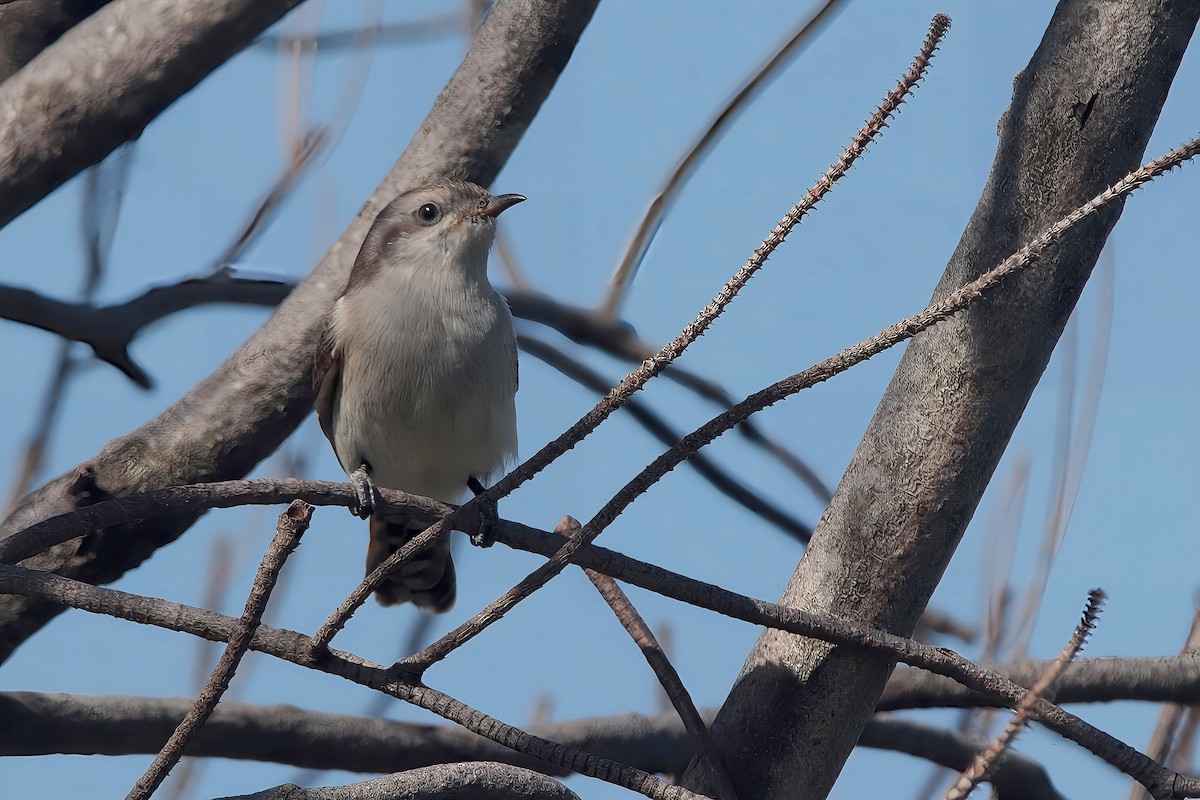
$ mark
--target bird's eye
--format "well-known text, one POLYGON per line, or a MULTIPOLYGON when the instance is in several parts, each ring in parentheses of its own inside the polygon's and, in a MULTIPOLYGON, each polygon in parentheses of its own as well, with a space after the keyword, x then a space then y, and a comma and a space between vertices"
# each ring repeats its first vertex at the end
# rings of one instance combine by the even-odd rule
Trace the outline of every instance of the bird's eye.
POLYGON ((489 205, 489 197, 485 196, 479 200, 478 205, 479 209, 486 209, 489 205))
POLYGON ((442 215, 441 209, 435 203, 426 203, 416 210, 415 215, 419 221, 426 225, 432 225, 439 221, 442 215))

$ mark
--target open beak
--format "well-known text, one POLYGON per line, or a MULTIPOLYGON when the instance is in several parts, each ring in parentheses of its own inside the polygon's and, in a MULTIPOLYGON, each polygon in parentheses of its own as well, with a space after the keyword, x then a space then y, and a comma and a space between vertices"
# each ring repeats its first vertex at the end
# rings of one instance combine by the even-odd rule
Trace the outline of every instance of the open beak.
POLYGON ((485 216, 494 218, 510 207, 526 200, 526 197, 518 194, 504 194, 493 198, 490 204, 478 212, 478 216, 485 216))

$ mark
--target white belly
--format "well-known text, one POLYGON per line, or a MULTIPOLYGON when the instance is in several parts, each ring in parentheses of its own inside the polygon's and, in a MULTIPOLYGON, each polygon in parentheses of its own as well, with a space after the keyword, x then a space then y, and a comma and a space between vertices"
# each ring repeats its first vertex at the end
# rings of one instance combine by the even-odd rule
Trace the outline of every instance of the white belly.
POLYGON ((427 293, 401 292, 390 297, 373 292, 346 296, 335 309, 334 336, 342 358, 341 386, 333 420, 335 451, 348 474, 366 461, 375 484, 454 502, 462 497, 472 475, 487 486, 516 455, 515 395, 516 387, 515 345, 507 305, 489 286, 486 295, 473 297, 454 286, 450 296, 430 294, 447 289, 436 286, 427 293), (347 317, 356 320, 352 327, 345 324, 347 317))

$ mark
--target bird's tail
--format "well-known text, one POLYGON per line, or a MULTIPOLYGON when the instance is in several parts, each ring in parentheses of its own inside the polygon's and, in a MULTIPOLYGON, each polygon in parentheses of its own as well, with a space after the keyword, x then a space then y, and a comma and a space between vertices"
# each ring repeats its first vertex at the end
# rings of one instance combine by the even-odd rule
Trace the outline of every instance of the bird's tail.
MULTIPOLYGON (((376 600, 384 606, 410 602, 421 608, 436 612, 445 612, 453 606, 456 596, 455 572, 450 550, 450 535, 440 537, 435 544, 406 563, 377 587, 375 594, 376 600)), ((379 516, 372 516, 370 520, 370 538, 366 561, 366 573, 370 574, 376 567, 427 527, 419 523, 391 522, 379 516)))

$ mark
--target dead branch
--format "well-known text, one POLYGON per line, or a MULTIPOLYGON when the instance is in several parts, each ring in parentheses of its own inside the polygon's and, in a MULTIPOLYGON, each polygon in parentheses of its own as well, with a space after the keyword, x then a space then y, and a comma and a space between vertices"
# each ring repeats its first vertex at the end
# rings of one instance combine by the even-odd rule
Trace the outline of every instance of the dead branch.
POLYGON ((1014 710, 1014 714, 999 734, 973 758, 970 765, 962 770, 960 777, 944 796, 946 800, 965 800, 981 782, 987 779, 1007 753, 1018 735, 1024 730, 1030 709, 1039 698, 1052 698, 1052 687, 1066 666, 1075 659, 1094 627, 1106 596, 1102 590, 1094 589, 1089 594, 1088 601, 1080 623, 1075 629, 1069 641, 1060 654, 1037 680, 1014 710))
POLYGON ((300 501, 294 501, 279 517, 276 533, 258 569, 242 615, 230 637, 227 647, 193 705, 172 733, 147 770, 130 791, 127 800, 148 800, 182 756, 189 742, 204 726, 227 689, 258 627, 281 570, 288 557, 296 548, 311 519, 313 507, 300 501))
MULTIPOLYGON (((752 490, 706 456, 698 453, 686 462, 716 489, 751 512, 802 542, 807 542, 811 535, 811 528, 752 490)), ((583 363, 541 340, 518 333, 517 342, 521 350, 537 358, 571 379, 595 392, 606 394, 614 384, 583 363)), ((665 419, 637 398, 629 398, 625 408, 631 417, 663 444, 669 446, 675 445, 683 437, 665 419)))
MULTIPOLYGON (((681 720, 697 752, 697 757, 707 760, 710 768, 721 776, 726 772, 710 737, 706 721, 702 718, 675 667, 647 624, 615 580, 594 570, 584 569, 585 573, 644 656, 659 682, 660 686, 681 720)), ((563 536, 577 535, 582 526, 577 519, 564 515, 554 532, 563 536)), ((737 795, 727 777, 718 786, 718 800, 737 800, 737 795)))
POLYGON ((827 1, 799 25, 773 54, 762 63, 713 117, 704 131, 689 148, 668 176, 639 223, 623 256, 616 268, 607 293, 601 304, 599 316, 614 320, 652 240, 675 199, 724 132, 740 113, 816 35, 824 23, 834 15, 841 0, 827 1))
MULTIPOLYGON (((887 630, 911 632, 954 552, 1121 208, 1116 202, 1045 253, 1037 269, 1026 272, 990 299, 911 342, 808 550, 781 598, 782 605, 850 617, 887 630)), ((1061 2, 1033 59, 1016 82, 1013 100, 1001 126, 997 157, 983 197, 935 293, 938 302, 1026 244, 1044 229, 1138 165, 1200 13, 1200 5, 1157 0, 1143 3, 1061 2), (1070 113, 1096 96, 1089 115, 1070 113)), ((767 631, 758 640, 712 729, 737 787, 751 787, 762 796, 790 793, 799 798, 825 798, 864 725, 892 667, 887 658, 864 658, 821 642, 767 631), (769 753, 760 748, 763 741, 779 743, 769 753)), ((699 769, 686 773, 683 784, 700 789, 710 785, 699 769)))
MULTIPOLYGON (((564 777, 569 773, 456 727, 410 723, 310 711, 290 706, 261 706, 225 700, 189 746, 190 756, 244 759, 320 770, 335 769, 366 773, 398 772, 450 761, 496 761, 564 777)), ((127 755, 155 753, 190 706, 188 699, 72 695, 13 692, 0 694, 0 709, 10 731, 0 742, 0 755, 127 755)), ((531 734, 618 760, 649 772, 680 774, 693 752, 686 732, 675 713, 648 715, 626 714, 530 726, 531 734)), ((986 743, 933 727, 877 715, 865 728, 860 746, 900 751, 953 769, 963 769, 986 743)), ((1012 753, 990 779, 1003 799, 1062 800, 1039 765, 1012 753)), ((709 721, 715 710, 701 713, 709 721)))
POLYGON ((182 5, 170 0, 114 0, 74 26, 0 86, 0 224, 1 228, 82 169, 98 163, 122 143, 138 137, 151 120, 300 2, 296 0, 197 0, 182 5))
MULTIPOLYGON (((932 647, 888 633, 750 598, 595 547, 576 553, 576 563, 661 594, 755 624, 822 639, 855 651, 863 649, 886 653, 887 657, 950 677, 979 692, 1002 698, 1009 706, 1018 703, 1028 694, 1024 689, 944 648, 932 647)), ((251 649, 360 683, 426 709, 492 739, 590 775, 595 775, 592 757, 578 751, 554 750, 548 742, 515 737, 517 731, 419 683, 408 682, 404 671, 371 664, 356 656, 326 648, 314 657, 311 638, 298 633, 261 626, 251 643, 251 649)), ((0 593, 28 595, 46 602, 188 633, 215 641, 228 641, 237 621, 217 613, 86 584, 51 574, 0 564, 0 593)), ((1052 730, 1082 746, 1145 785, 1157 797, 1200 796, 1200 779, 1190 779, 1168 770, 1122 742, 1040 697, 1033 704, 1031 715, 1052 730)), ((535 552, 554 553, 562 551, 561 537, 510 524, 498 526, 497 541, 522 543, 521 547, 535 552)), ((652 789, 647 777, 622 765, 613 781, 638 791, 652 789)))
POLYGON ((473 762, 430 766, 351 785, 322 788, 303 788, 290 783, 248 795, 224 798, 222 800, 508 800, 512 798, 527 798, 531 800, 580 800, 576 794, 560 783, 542 774, 503 763, 473 762))
POLYGON ((23 288, 0 285, 0 317, 48 331, 71 341, 83 342, 91 347, 97 358, 117 368, 138 386, 148 390, 153 385, 152 378, 129 357, 128 348, 144 328, 172 314, 202 305, 223 303, 274 306, 285 298, 294 285, 284 281, 237 277, 227 268, 204 278, 195 278, 152 288, 135 298, 120 304, 98 307, 86 302, 73 303, 55 300, 23 288))
MULTIPOLYGON (((242 476, 281 443, 311 410, 314 393, 312 370, 324 312, 345 284, 349 268, 367 229, 383 205, 406 187, 438 175, 457 174, 486 185, 504 164, 561 72, 594 9, 595 0, 566 4, 545 0, 500 0, 479 30, 469 52, 400 159, 312 274, 294 290, 267 324, 216 371, 157 418, 109 444, 81 468, 92 476, 86 488, 78 483, 79 468, 55 480, 27 498, 0 527, 0 537, 99 498, 128 495, 159 487, 242 476)), ((95 583, 112 581, 189 528, 193 518, 179 517, 147 526, 135 524, 91 538, 82 551, 69 545, 38 558, 36 566, 95 583)), ((18 598, 0 598, 0 661, 62 609, 18 598)), ((179 9, 196 7, 171 3, 179 9)))

